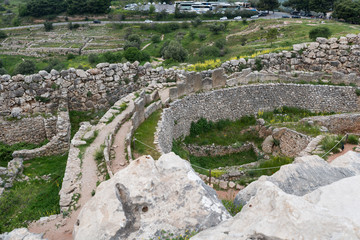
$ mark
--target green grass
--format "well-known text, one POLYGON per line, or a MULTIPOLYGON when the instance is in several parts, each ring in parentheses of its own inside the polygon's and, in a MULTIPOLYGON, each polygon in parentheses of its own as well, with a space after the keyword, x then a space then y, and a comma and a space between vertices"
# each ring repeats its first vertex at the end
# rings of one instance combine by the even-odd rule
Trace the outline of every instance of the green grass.
POLYGON ((59 198, 58 194, 61 187, 66 165, 67 155, 62 156, 54 156, 37 158, 24 162, 24 175, 34 178, 35 176, 50 175, 50 179, 48 181, 42 180, 31 180, 28 182, 15 182, 13 188, 4 192, 0 199, 0 233, 4 232, 8 232, 14 229, 14 228, 25 227, 33 220, 37 220, 41 217, 60 213, 59 198))
POLYGON ((359 136, 354 135, 350 134, 349 136, 348 134, 348 138, 347 143, 352 144, 356 144, 356 146, 359 142, 359 136))
POLYGON ((141 155, 151 155, 154 159, 158 159, 160 157, 160 153, 153 149, 157 149, 154 143, 154 136, 156 129, 157 124, 160 119, 162 110, 157 110, 146 119, 136 130, 133 137, 142 142, 135 141, 135 145, 133 149, 134 154, 141 155), (149 146, 146 146, 142 143, 144 143, 149 146))
POLYGON ((71 125, 71 140, 75 134, 79 129, 80 127, 80 123, 86 121, 91 121, 92 124, 97 124, 101 117, 105 114, 106 110, 101 110, 95 111, 70 111, 69 113, 71 125))
POLYGON ((227 166, 231 166, 240 165, 257 161, 257 157, 254 151, 251 150, 222 156, 216 156, 212 157, 208 156, 204 157, 199 157, 190 155, 189 157, 192 164, 205 168, 210 169, 227 166))
POLYGON ((231 215, 232 216, 234 216, 241 211, 243 206, 239 205, 240 206, 236 206, 233 201, 227 200, 222 200, 222 202, 224 206, 231 215))
POLYGON ((185 137, 184 141, 186 144, 209 145, 213 144, 226 146, 234 144, 240 144, 249 141, 255 142, 257 144, 261 143, 264 139, 259 138, 257 132, 251 130, 239 135, 239 132, 247 128, 256 124, 256 119, 252 116, 245 116, 240 119, 235 121, 225 120, 221 120, 215 123, 201 119, 195 123, 191 123, 190 135, 185 137))
POLYGON ((327 135, 321 140, 320 144, 325 152, 327 152, 331 150, 332 153, 338 153, 341 146, 341 143, 339 143, 343 136, 339 135, 327 135), (336 147, 333 146, 337 145, 336 146, 336 147))
POLYGON ((26 143, 19 143, 11 145, 8 145, 0 142, 0 167, 7 167, 8 162, 12 160, 12 153, 15 151, 25 149, 34 149, 42 146, 48 143, 49 142, 47 139, 42 142, 43 143, 38 144, 26 143))
POLYGON ((107 124, 111 123, 115 118, 117 116, 123 112, 127 107, 128 106, 125 102, 121 104, 120 107, 112 107, 112 109, 114 109, 118 111, 119 112, 113 113, 113 114, 108 120, 106 123, 107 124))
MULTIPOLYGON (((293 44, 312 41, 307 37, 310 30, 320 25, 321 20, 308 20, 302 19, 300 24, 297 20, 289 19, 260 19, 255 21, 249 21, 245 25, 240 22, 229 22, 226 30, 215 35, 209 30, 209 26, 213 23, 204 23, 195 28, 191 25, 186 29, 181 28, 164 34, 164 40, 157 44, 152 43, 145 51, 149 53, 151 57, 161 57, 160 51, 165 41, 175 39, 179 40, 189 53, 189 58, 185 61, 189 63, 194 63, 216 58, 224 61, 234 57, 244 57, 253 55, 261 51, 275 52, 285 48, 291 49, 293 44), (202 57, 198 55, 200 47, 212 45, 216 40, 225 38, 228 37, 227 45, 220 56, 212 56, 202 57), (267 27, 278 25, 279 35, 272 45, 266 41, 267 27), (200 33, 206 35, 206 40, 200 40, 199 38, 200 33), (245 46, 241 45, 240 37, 247 40, 245 46), (190 37, 190 30, 196 33, 195 39, 190 37)), ((118 46, 123 45, 125 35, 130 31, 141 36, 142 42, 141 46, 147 44, 153 35, 163 35, 156 29, 141 29, 140 24, 125 25, 121 27, 111 24, 104 26, 86 26, 81 30, 72 31, 70 36, 63 40, 70 41, 65 46, 79 47, 79 44, 72 42, 77 41, 84 36, 95 37, 98 44, 89 47, 95 49, 106 49, 110 46, 118 46)), ((94 67, 97 63, 90 63, 86 55, 77 56, 73 59, 68 60, 66 56, 62 56, 55 54, 49 54, 46 58, 37 59, 37 71, 47 67, 50 59, 57 58, 64 68, 79 67, 89 68, 94 67)), ((360 33, 360 26, 354 25, 332 21, 325 21, 327 26, 333 33, 332 37, 344 36, 349 33, 360 33)), ((50 37, 45 35, 43 29, 38 29, 34 30, 18 30, 6 31, 12 34, 12 38, 21 40, 25 38, 34 40, 35 45, 39 39, 47 39, 50 37)), ((29 59, 36 60, 36 58, 30 57, 1 55, 0 57, 5 64, 4 68, 12 75, 16 65, 24 59, 29 59)), ((71 32, 65 27, 55 27, 54 34, 63 34, 71 32)), ((107 61, 103 54, 98 54, 98 62, 105 62, 107 61)), ((175 66, 180 63, 168 61, 163 66, 175 66)), ((59 44, 48 42, 47 45, 52 46, 56 46, 59 44)), ((118 62, 127 61, 124 59, 119 59, 118 62)))

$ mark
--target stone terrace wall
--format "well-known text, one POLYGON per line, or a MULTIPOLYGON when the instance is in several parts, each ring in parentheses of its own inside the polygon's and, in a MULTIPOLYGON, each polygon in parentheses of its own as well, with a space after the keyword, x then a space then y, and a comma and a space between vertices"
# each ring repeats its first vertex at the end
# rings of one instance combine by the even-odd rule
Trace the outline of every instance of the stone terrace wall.
POLYGON ((29 142, 38 144, 42 142, 46 139, 51 139, 55 135, 56 129, 56 115, 49 118, 45 118, 41 116, 38 116, 33 118, 29 118, 17 119, 9 121, 3 120, 0 121, 0 142, 10 145, 20 142, 29 142))
MULTIPOLYGON (((284 51, 280 53, 271 53, 258 56, 265 68, 273 71, 280 70, 284 70, 288 71, 293 70, 318 71, 329 72, 356 73, 360 73, 360 35, 349 34, 345 37, 327 39, 323 38, 317 38, 316 42, 297 44, 293 46, 293 51, 284 51)), ((256 63, 254 59, 241 59, 225 62, 221 66, 229 71, 237 72, 245 66, 252 66, 256 63)))
POLYGON ((68 94, 70 110, 86 110, 99 109, 111 106, 115 102, 123 96, 148 85, 151 81, 164 82, 176 79, 176 72, 183 72, 170 69, 165 69, 161 68, 153 69, 149 63, 144 66, 139 66, 138 61, 132 64, 128 63, 111 64, 107 63, 99 63, 96 68, 85 71, 81 69, 74 69, 64 70, 60 72, 53 70, 49 73, 44 71, 29 76, 17 75, 12 77, 8 75, 0 76, 0 115, 9 116, 14 108, 21 108, 23 114, 42 112, 55 112, 58 106, 59 90, 67 90, 68 94))
POLYGON ((172 147, 172 140, 189 134, 190 125, 192 121, 196 121, 203 117, 209 120, 216 121, 223 119, 235 120, 243 116, 257 113, 259 110, 264 111, 269 111, 282 106, 288 106, 308 109, 312 111, 343 112, 351 112, 359 110, 358 101, 358 97, 355 92, 355 88, 349 87, 327 86, 288 84, 262 84, 260 85, 251 85, 213 91, 201 94, 191 95, 182 99, 171 103, 169 108, 164 110, 161 122, 159 122, 158 141, 160 147, 164 153, 170 152, 172 147))

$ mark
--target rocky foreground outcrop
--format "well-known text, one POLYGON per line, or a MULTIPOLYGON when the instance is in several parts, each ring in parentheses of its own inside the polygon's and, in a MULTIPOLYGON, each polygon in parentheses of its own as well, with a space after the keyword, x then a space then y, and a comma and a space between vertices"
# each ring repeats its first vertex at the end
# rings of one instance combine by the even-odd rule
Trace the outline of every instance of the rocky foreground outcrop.
POLYGON ((14 229, 14 230, 8 233, 6 233, 0 234, 0 240, 41 240, 45 239, 41 236, 44 234, 38 234, 30 233, 27 228, 17 228, 19 229, 14 229))
POLYGON ((125 239, 158 239, 162 231, 176 235, 183 234, 187 230, 203 230, 217 225, 221 222, 231 217, 217 197, 215 191, 206 185, 195 173, 188 162, 172 153, 162 155, 159 160, 155 161, 149 156, 144 156, 134 161, 126 168, 115 174, 113 178, 99 185, 93 198, 85 204, 79 215, 77 222, 74 228, 74 239, 78 240, 125 239))
POLYGON ((263 176, 250 184, 243 190, 238 193, 234 203, 237 205, 244 205, 249 201, 252 196, 255 196, 259 188, 267 181, 271 182, 274 184, 286 193, 301 196, 313 191, 322 186, 330 184, 344 178, 354 176, 360 174, 360 153, 349 151, 340 158, 338 158, 329 164, 324 160, 316 155, 300 157, 296 158, 292 164, 282 166, 279 171, 271 176, 263 176))
POLYGON ((242 211, 233 218, 225 221, 217 226, 201 232, 193 237, 192 240, 212 240, 273 239, 360 239, 360 207, 359 203, 360 199, 360 176, 346 178, 329 185, 320 188, 302 197, 297 196, 285 193, 273 183, 267 181, 258 189, 257 193, 242 210, 242 211))

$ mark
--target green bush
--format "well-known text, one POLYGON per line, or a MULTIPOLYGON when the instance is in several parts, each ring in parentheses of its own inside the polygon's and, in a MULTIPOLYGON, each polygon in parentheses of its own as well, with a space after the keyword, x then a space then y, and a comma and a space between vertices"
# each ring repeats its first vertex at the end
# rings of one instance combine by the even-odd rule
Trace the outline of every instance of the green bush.
POLYGON ((24 61, 18 64, 15 68, 14 73, 17 74, 31 74, 35 73, 36 69, 36 66, 34 61, 28 60, 24 60, 24 61))
POLYGON ((90 54, 88 57, 88 62, 89 60, 90 64, 95 64, 100 62, 99 59, 98 55, 94 54, 90 54))
POLYGON ((122 56, 121 52, 111 53, 113 52, 105 52, 103 55, 104 60, 109 63, 116 63, 121 62, 122 58, 122 56))
POLYGON ((157 43, 161 42, 161 37, 159 35, 156 35, 152 36, 151 40, 153 43, 157 43))
POLYGON ((340 146, 341 148, 341 144, 339 141, 341 140, 342 136, 336 136, 329 135, 325 136, 320 143, 320 146, 321 144, 323 150, 326 152, 330 151, 334 153, 338 153, 339 151, 340 146))
POLYGON ((45 22, 44 24, 44 28, 46 32, 48 32, 54 29, 52 22, 45 22))
POLYGON ((205 34, 199 34, 199 39, 200 41, 204 41, 205 40, 207 35, 205 34))
POLYGON ((225 31, 226 28, 224 24, 219 24, 215 23, 209 26, 209 30, 214 34, 216 35, 220 33, 218 32, 225 31))
POLYGON ((223 49, 226 45, 226 39, 219 39, 215 41, 215 46, 220 49, 223 49))
POLYGON ((6 70, 5 69, 1 67, 0 70, 0 75, 3 75, 8 74, 6 70))
POLYGON ((359 142, 359 137, 355 135, 349 134, 351 135, 348 135, 347 143, 348 142, 350 144, 356 144, 356 146, 359 142))
POLYGON ((177 41, 173 40, 174 41, 166 42, 165 42, 161 51, 162 56, 166 59, 171 59, 179 62, 183 62, 187 58, 188 54, 187 50, 177 41))
POLYGON ((253 69, 257 71, 261 71, 263 67, 263 66, 262 62, 260 58, 256 58, 255 61, 255 65, 253 69))
POLYGON ((328 38, 331 36, 331 32, 329 28, 327 27, 317 27, 313 29, 309 32, 309 38, 314 41, 315 41, 317 37, 321 37, 328 38))
POLYGON ((67 55, 67 60, 71 60, 75 58, 75 55, 70 53, 68 54, 67 55))
POLYGON ((3 31, 0 31, 0 39, 4 39, 7 38, 7 34, 3 31))
POLYGON ((195 19, 191 21, 191 24, 195 27, 197 27, 202 24, 202 20, 198 17, 195 18, 195 19))
POLYGON ((220 52, 219 48, 218 48, 214 46, 204 46, 206 47, 201 47, 199 50, 199 56, 204 57, 218 57, 220 56, 220 52))
POLYGON ((144 61, 148 61, 150 60, 150 56, 147 52, 141 51, 138 49, 134 47, 129 47, 131 48, 127 48, 124 52, 124 56, 128 61, 132 62, 137 61, 141 62, 144 61))

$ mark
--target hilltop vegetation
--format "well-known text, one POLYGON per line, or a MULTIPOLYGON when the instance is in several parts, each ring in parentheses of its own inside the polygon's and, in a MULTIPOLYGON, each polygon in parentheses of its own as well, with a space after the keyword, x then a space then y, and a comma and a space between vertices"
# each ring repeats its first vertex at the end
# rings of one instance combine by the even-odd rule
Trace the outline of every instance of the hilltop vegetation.
POLYGON ((70 54, 66 56, 50 53, 40 59, 32 57, 1 55, 3 72, 11 74, 22 73, 23 67, 16 66, 28 58, 36 64, 26 74, 44 69, 48 71, 52 69, 60 70, 71 67, 87 69, 95 66, 100 62, 122 62, 138 60, 143 63, 147 61, 159 61, 164 67, 178 65, 183 61, 190 64, 212 60, 207 68, 219 67, 221 61, 237 57, 254 57, 259 53, 266 53, 292 49, 293 44, 310 41, 308 32, 319 26, 326 26, 331 31, 331 37, 343 36, 349 33, 359 33, 359 26, 327 20, 325 24, 321 24, 319 20, 307 20, 279 19, 277 20, 264 20, 215 23, 206 23, 196 20, 191 23, 147 24, 109 24, 104 26, 86 25, 70 30, 66 27, 56 27, 50 34, 44 34, 44 30, 40 29, 34 30, 26 30, 6 31, 9 36, 1 51, 9 51, 9 44, 23 41, 29 44, 23 46, 20 51, 36 51, 36 48, 53 48, 62 47, 74 49, 79 49, 83 52, 87 50, 116 49, 124 48, 124 51, 110 52, 101 54, 83 55, 70 54), (270 41, 268 33, 272 28, 277 30, 270 41), (94 38, 91 42, 84 40, 94 38), (174 51, 182 48, 182 52, 174 51))

